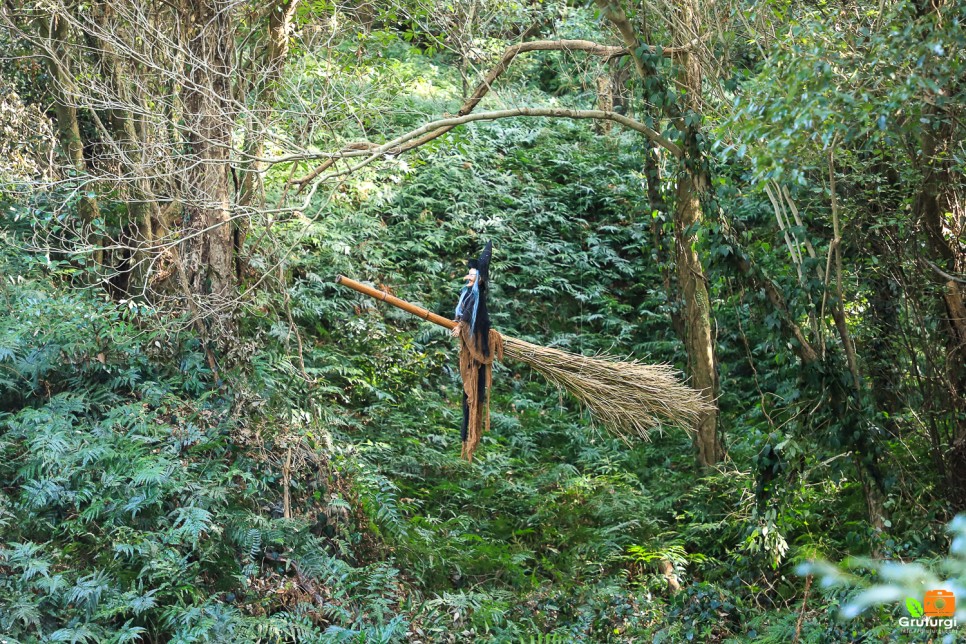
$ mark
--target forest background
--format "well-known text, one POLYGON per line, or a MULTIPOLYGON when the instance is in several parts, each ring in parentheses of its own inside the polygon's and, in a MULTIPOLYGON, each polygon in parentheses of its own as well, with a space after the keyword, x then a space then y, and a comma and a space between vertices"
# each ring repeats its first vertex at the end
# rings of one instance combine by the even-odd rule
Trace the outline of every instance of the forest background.
POLYGON ((148 3, 11 0, 0 7, 0 302, 0 634, 15 642, 374 641, 929 641, 952 632, 900 626, 927 589, 957 592, 961 625, 966 616, 966 495, 966 151, 963 144, 965 6, 959 2, 526 2, 482 0, 370 2, 203 0, 148 3), (343 273, 450 316, 467 259, 486 239, 495 244, 490 311, 496 328, 537 344, 677 365, 719 409, 690 433, 670 426, 629 445, 608 434, 564 394, 512 362, 495 369, 492 426, 472 464, 459 460, 459 386, 454 343, 443 331, 339 289, 332 278, 343 273))

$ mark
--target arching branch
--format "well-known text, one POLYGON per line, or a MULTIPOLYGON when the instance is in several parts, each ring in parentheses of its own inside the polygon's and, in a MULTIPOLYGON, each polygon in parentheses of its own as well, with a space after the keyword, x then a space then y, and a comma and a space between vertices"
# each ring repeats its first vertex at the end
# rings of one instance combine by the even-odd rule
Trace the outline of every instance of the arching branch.
MULTIPOLYGON (((586 40, 545 40, 520 43, 507 48, 498 63, 490 70, 457 112, 457 117, 465 117, 473 111, 492 87, 493 83, 507 70, 516 56, 522 53, 537 51, 580 51, 602 57, 607 60, 632 54, 628 49, 620 46, 609 46, 586 40)), ((566 118, 585 118, 613 120, 642 133, 656 143, 668 150, 677 157, 681 157, 681 151, 676 145, 653 130, 634 120, 611 112, 625 121, 607 116, 589 116, 590 113, 604 114, 596 110, 554 110, 586 114, 585 116, 565 116, 561 114, 535 113, 548 111, 534 108, 528 114, 518 113, 513 116, 562 116, 566 118)), ((433 128, 414 138, 407 139, 405 145, 391 153, 398 154, 411 150, 445 134, 453 128, 468 121, 462 121, 433 128)), ((335 157, 325 161, 308 174, 290 182, 301 189, 334 165, 335 157)), ((376 149, 373 144, 356 142, 347 147, 337 157, 358 156, 359 148, 376 149)), ((655 52, 660 51, 663 56, 670 57, 688 47, 668 48, 651 48, 655 52)), ((472 120, 492 120, 499 117, 472 120)), ((441 123, 452 119, 445 119, 434 123, 441 123)))
POLYGON ((627 55, 629 53, 625 48, 617 46, 608 46, 585 40, 557 40, 555 41, 540 41, 524 42, 508 47, 497 64, 490 70, 468 98, 458 112, 460 116, 470 113, 490 90, 493 84, 509 67, 514 58, 521 53, 536 51, 580 51, 599 56, 607 60, 627 55))
MULTIPOLYGON (((677 158, 681 158, 682 152, 678 146, 656 131, 635 120, 615 112, 596 110, 575 110, 560 108, 517 108, 513 109, 484 112, 442 119, 428 123, 380 146, 355 144, 352 149, 333 155, 306 177, 292 180, 292 184, 303 186, 319 176, 338 159, 343 158, 366 156, 365 160, 352 166, 347 170, 334 173, 330 178, 352 173, 382 156, 400 154, 416 147, 413 143, 418 142, 423 143, 458 126, 475 121, 489 121, 517 117, 542 117, 557 118, 611 120, 640 133, 664 147, 677 158)), ((296 160, 296 157, 285 157, 272 160, 276 163, 296 160)))

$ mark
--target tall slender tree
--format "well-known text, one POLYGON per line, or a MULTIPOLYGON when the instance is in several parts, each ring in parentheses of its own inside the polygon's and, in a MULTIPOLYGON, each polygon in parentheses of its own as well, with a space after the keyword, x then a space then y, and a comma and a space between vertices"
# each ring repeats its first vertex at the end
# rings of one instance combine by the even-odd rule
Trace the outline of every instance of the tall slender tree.
MULTIPOLYGON (((713 317, 707 277, 697 247, 696 231, 702 220, 702 195, 708 188, 708 176, 700 144, 702 109, 702 75, 701 60, 695 49, 702 34, 700 15, 696 0, 680 0, 671 7, 673 12, 668 22, 671 26, 673 53, 671 57, 676 73, 671 82, 680 100, 662 101, 664 115, 671 120, 683 137, 680 146, 683 153, 677 173, 673 217, 675 236, 675 256, 678 284, 683 302, 683 330, 692 385, 712 401, 717 398, 719 386, 713 330, 713 317)), ((621 4, 608 0, 596 0, 603 14, 618 31, 627 49, 634 58, 635 68, 647 94, 652 93, 668 94, 667 84, 661 77, 646 47, 642 47, 639 32, 621 4)), ((725 456, 719 433, 719 415, 716 409, 699 426, 694 440, 699 463, 704 466, 712 466, 725 456)))

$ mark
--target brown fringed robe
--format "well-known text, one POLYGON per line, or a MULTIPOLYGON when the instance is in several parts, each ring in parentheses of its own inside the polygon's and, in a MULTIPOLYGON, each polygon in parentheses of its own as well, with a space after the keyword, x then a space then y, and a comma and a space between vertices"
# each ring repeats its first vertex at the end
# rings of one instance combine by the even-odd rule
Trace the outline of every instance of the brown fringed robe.
POLYGON ((471 330, 468 323, 461 323, 459 336, 460 341, 459 365, 468 413, 468 423, 467 434, 462 446, 462 456, 471 462, 473 454, 480 442, 483 432, 488 431, 490 426, 489 407, 490 391, 492 380, 492 365, 495 359, 503 360, 503 338, 496 330, 489 330, 489 354, 485 355, 476 335, 471 330))

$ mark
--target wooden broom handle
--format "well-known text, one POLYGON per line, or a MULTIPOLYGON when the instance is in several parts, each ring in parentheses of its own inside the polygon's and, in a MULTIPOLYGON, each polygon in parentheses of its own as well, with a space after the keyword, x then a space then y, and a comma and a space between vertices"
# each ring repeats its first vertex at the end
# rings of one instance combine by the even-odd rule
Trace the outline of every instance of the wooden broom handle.
POLYGON ((457 326, 457 322, 435 314, 421 307, 405 301, 387 293, 340 275, 335 279, 336 283, 346 286, 358 292, 387 303, 447 329, 452 329, 457 326))

